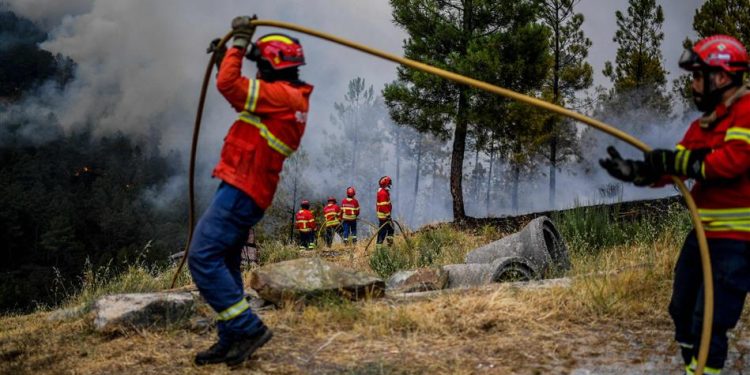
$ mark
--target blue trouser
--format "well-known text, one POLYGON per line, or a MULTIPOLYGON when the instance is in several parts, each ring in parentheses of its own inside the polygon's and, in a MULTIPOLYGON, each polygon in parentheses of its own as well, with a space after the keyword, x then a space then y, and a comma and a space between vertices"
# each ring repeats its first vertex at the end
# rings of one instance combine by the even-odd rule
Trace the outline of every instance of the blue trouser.
POLYGON ((335 225, 327 227, 324 230, 324 237, 326 244, 327 247, 331 247, 333 242, 334 237, 336 233, 340 233, 340 225, 335 225))
POLYGON ((315 247, 314 244, 314 240, 315 234, 314 230, 312 230, 308 232, 299 232, 299 246, 302 248, 312 249, 315 247))
POLYGON ((392 245, 394 232, 393 223, 389 218, 385 220, 379 220, 379 229, 376 242, 376 247, 379 247, 387 239, 388 245, 392 245))
POLYGON ((218 329, 219 343, 226 347, 239 336, 253 334, 263 326, 262 321, 250 309, 245 299, 241 271, 241 250, 247 237, 249 229, 262 218, 263 212, 248 195, 223 181, 219 187, 211 204, 205 212, 196 226, 189 250, 188 264, 192 277, 202 296, 211 307, 219 314, 218 329))
MULTIPOLYGON (((748 247, 749 242, 729 239, 708 239, 714 286, 714 313, 711 337, 706 367, 713 369, 723 368, 728 348, 727 331, 735 327, 741 314, 747 292, 750 290, 750 255, 748 247)), ((699 250, 695 232, 691 232, 686 239, 676 264, 672 298, 669 307, 669 311, 675 325, 675 338, 681 347, 684 361, 688 365, 698 357, 704 307, 703 275, 699 250)))
POLYGON ((351 236, 352 243, 356 244, 357 240, 357 220, 344 220, 342 226, 343 224, 343 239, 345 243, 348 241, 350 234, 351 236))

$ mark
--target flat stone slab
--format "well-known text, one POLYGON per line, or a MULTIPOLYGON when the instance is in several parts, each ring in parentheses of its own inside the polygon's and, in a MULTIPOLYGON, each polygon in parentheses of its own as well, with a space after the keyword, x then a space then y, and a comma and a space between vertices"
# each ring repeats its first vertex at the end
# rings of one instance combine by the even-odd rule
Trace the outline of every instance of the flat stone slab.
POLYGON ((349 299, 355 300, 367 297, 379 297, 384 294, 385 286, 383 280, 373 275, 348 269, 318 258, 302 258, 266 265, 252 272, 249 286, 256 291, 261 298, 278 305, 286 301, 304 301, 313 297, 333 293, 349 299))
POLYGON ((100 332, 107 332, 140 328, 162 327, 189 319, 194 314, 195 302, 191 293, 133 293, 127 294, 108 295, 97 300, 92 310, 95 314, 94 323, 95 329, 100 332))

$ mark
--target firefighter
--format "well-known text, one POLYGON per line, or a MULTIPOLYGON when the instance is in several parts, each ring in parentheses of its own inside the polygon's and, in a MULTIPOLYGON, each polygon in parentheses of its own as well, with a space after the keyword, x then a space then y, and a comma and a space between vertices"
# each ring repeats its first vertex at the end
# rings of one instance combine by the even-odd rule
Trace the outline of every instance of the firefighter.
POLYGON ((342 200, 342 205, 341 205, 343 213, 342 219, 343 235, 343 239, 345 243, 351 242, 352 244, 356 244, 357 240, 357 221, 360 211, 360 207, 357 199, 354 197, 356 193, 355 189, 349 186, 346 190, 347 197, 342 200))
POLYGON ((325 218, 325 222, 324 226, 325 228, 324 236, 327 247, 331 248, 333 240, 335 234, 340 232, 342 216, 342 210, 337 204, 335 197, 329 195, 327 202, 327 204, 324 208, 323 213, 325 218))
POLYGON ((314 249, 315 245, 314 241, 316 226, 314 215, 310 209, 310 204, 308 200, 302 200, 301 205, 301 209, 295 214, 295 224, 299 234, 299 245, 300 249, 314 249))
MULTIPOLYGON (((714 287, 714 313, 709 351, 704 374, 719 374, 724 365, 728 349, 727 331, 735 327, 741 314, 746 295, 750 288, 750 173, 750 98, 748 87, 743 84, 743 75, 749 70, 747 50, 736 38, 723 35, 714 35, 701 40, 683 53, 678 66, 692 73, 692 89, 694 102, 703 115, 691 123, 685 135, 674 150, 658 149, 645 153, 643 160, 622 159, 613 147, 608 148, 609 157, 599 162, 615 178, 641 186, 661 186, 671 181, 665 174, 695 180, 691 193, 696 203, 709 245, 714 287)), ((700 255, 695 231, 687 235, 676 264, 673 288, 669 311, 675 326, 675 338, 680 347, 687 374, 692 374, 696 369, 703 315, 703 280, 700 255)))
POLYGON ((379 181, 379 187, 376 197, 376 211, 379 224, 379 230, 377 236, 376 249, 380 249, 384 241, 385 240, 389 247, 393 245, 393 240, 394 230, 391 216, 392 210, 392 205, 390 199, 390 194, 389 190, 392 185, 392 179, 388 176, 382 176, 379 181))
POLYGON ((244 294, 240 264, 241 250, 249 229, 259 221, 270 204, 276 190, 284 160, 297 149, 305 129, 310 95, 314 88, 298 79, 298 68, 305 63, 302 47, 297 39, 281 34, 270 34, 259 38, 255 43, 250 42, 254 31, 250 17, 242 16, 232 20, 234 33, 231 49, 211 43, 218 56, 224 55, 217 77, 217 86, 219 91, 239 115, 225 138, 220 160, 213 172, 213 176, 222 180, 212 202, 197 224, 189 249, 189 268, 193 279, 203 298, 217 313, 218 341, 206 350, 198 353, 194 360, 197 365, 223 362, 230 366, 240 365, 272 337, 271 330, 252 312, 244 294), (244 56, 257 63, 256 79, 249 79, 240 74, 244 56))

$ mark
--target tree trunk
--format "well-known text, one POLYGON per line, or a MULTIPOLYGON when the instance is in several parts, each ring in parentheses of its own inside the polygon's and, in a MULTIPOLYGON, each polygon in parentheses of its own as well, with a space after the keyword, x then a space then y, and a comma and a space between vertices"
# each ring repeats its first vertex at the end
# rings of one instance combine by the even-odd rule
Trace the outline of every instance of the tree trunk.
POLYGON ((494 159, 494 141, 490 145, 490 156, 488 172, 487 185, 487 190, 485 202, 485 216, 490 216, 490 194, 491 190, 492 172, 493 165, 494 159))
POLYGON ((556 161, 557 153, 557 137, 553 136, 550 143, 550 158, 549 181, 549 208, 550 210, 554 209, 555 205, 556 187, 556 171, 557 159, 556 161))
POLYGON ((421 163, 422 149, 422 139, 423 135, 420 135, 417 147, 417 153, 416 169, 415 178, 414 191, 411 208, 409 212, 413 215, 415 214, 416 210, 418 195, 420 176, 421 163))
POLYGON ((466 113, 468 103, 466 89, 461 87, 459 94, 457 120, 454 135, 451 160, 450 175, 450 187, 453 200, 452 205, 454 220, 458 222, 464 221, 466 217, 464 207, 462 185, 463 165, 468 124, 466 113))
POLYGON ((518 198, 518 194, 520 179, 520 166, 515 166, 513 170, 513 176, 512 199, 512 209, 514 213, 518 212, 519 206, 518 198))
MULTIPOLYGON (((398 135, 398 139, 396 139, 396 176, 395 182, 396 180, 396 187, 400 182, 400 160, 401 146, 400 148, 401 142, 401 128, 399 127, 398 135)), ((401 212, 397 209, 401 206, 400 205, 399 189, 394 187, 393 189, 395 201, 394 208, 396 208, 396 211, 401 212)), ((392 213, 392 216, 395 217, 395 213, 392 213)))

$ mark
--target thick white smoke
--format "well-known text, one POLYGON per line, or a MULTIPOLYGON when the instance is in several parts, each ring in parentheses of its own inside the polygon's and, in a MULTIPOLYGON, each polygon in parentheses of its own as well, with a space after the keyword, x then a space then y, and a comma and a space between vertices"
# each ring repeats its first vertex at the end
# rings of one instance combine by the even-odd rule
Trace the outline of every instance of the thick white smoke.
MULTIPOLYGON (((210 40, 227 32, 232 17, 256 13, 260 18, 287 21, 341 36, 400 56, 402 41, 409 36, 392 24, 389 2, 355 2, 344 0, 320 0, 313 3, 287 0, 269 2, 177 0, 142 1, 92 0, 7 0, 2 3, 11 10, 40 24, 51 34, 41 48, 70 57, 77 62, 76 79, 61 93, 51 86, 25 101, 23 107, 14 109, 41 118, 53 113, 63 130, 91 123, 100 134, 115 131, 146 135, 152 127, 162 131, 162 149, 175 149, 187 156, 200 85, 208 58, 204 51, 210 40)), ((314 165, 325 157, 320 146, 325 141, 322 130, 336 131, 329 119, 335 101, 341 101, 352 78, 362 77, 378 91, 387 83, 395 79, 396 65, 309 36, 287 32, 301 39, 308 64, 301 69, 302 78, 314 85, 307 133, 302 145, 314 165)), ((216 91, 212 81, 209 92, 199 148, 199 159, 203 168, 196 174, 199 185, 211 185, 209 168, 217 161, 223 137, 236 115, 216 91)), ((590 55, 595 72, 600 72, 605 60, 613 60, 615 51, 610 39, 614 33, 614 11, 592 0, 583 0, 578 8, 588 17, 583 28, 594 42, 590 55)), ((690 7, 682 3, 664 4, 667 21, 665 48, 678 45, 689 34, 691 18, 670 18, 676 8, 695 8, 697 0, 691 0, 690 7)), ((441 216, 450 211, 450 196, 446 185, 433 189, 428 176, 421 183, 420 193, 431 197, 418 200, 441 216)), ((560 173, 558 183, 559 197, 592 189, 592 177, 579 174, 560 173)), ((314 186, 333 177, 317 170, 314 175, 306 174, 307 180, 314 186)), ((402 199, 410 199, 413 184, 397 180, 402 199)), ((541 198, 533 202, 546 202, 546 183, 535 181, 541 198)), ((393 155, 385 155, 390 160, 387 174, 396 175, 393 155)), ((255 36, 279 30, 261 27, 255 36)), ((245 74, 254 75, 254 69, 247 63, 245 74)), ((627 2, 622 0, 616 8, 625 10, 627 2)), ((602 175, 593 179, 596 184, 607 177, 602 175)), ((401 164, 404 171, 414 167, 401 164)), ((534 206, 523 210, 549 208, 534 206)), ((425 222, 432 221, 430 217, 422 215, 425 222)), ((495 214, 507 213, 500 208, 495 214)), ((484 212, 468 212, 480 216, 484 212)), ((673 52, 665 53, 669 60, 673 52)))

